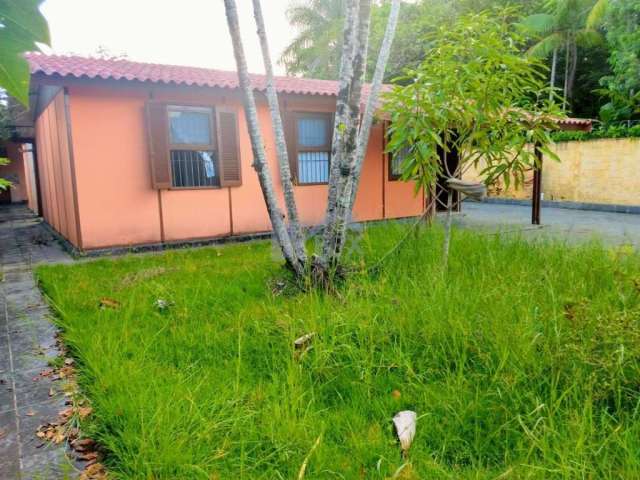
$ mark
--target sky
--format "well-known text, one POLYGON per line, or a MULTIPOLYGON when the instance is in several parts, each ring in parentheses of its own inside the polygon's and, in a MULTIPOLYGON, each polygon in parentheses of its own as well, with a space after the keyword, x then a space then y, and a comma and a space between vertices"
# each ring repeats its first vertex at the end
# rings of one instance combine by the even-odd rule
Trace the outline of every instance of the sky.
MULTIPOLYGON (((235 71, 235 63, 222 0, 46 0, 41 9, 49 23, 52 40, 52 48, 43 48, 44 52, 66 54, 95 55, 101 48, 112 55, 125 55, 130 59, 136 61, 205 67, 235 71)), ((296 34, 286 21, 285 10, 291 0, 261 0, 274 68, 277 74, 285 74, 284 69, 276 63, 282 51, 296 34)), ((236 0, 239 12, 243 41, 250 72, 260 73, 264 71, 260 48, 255 30, 251 0, 236 0)))

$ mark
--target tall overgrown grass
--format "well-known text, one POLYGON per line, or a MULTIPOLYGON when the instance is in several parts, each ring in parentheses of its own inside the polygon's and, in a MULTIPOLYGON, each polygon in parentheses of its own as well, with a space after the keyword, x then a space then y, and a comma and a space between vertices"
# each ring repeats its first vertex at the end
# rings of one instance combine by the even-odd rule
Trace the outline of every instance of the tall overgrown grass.
MULTIPOLYGON (((455 231, 448 272, 441 271, 441 231, 432 228, 410 239, 379 271, 354 273, 336 294, 281 292, 282 269, 273 260, 268 242, 98 261, 70 266, 45 266, 37 271, 43 287, 57 309, 65 340, 79 361, 81 387, 93 404, 95 414, 86 429, 103 445, 112 475, 117 478, 293 479, 308 456, 306 479, 402 478, 407 479, 640 478, 640 256, 629 252, 612 252, 597 244, 570 247, 554 241, 527 242, 522 239, 455 231), (390 419, 402 409, 414 409, 419 415, 417 434, 406 460, 401 457, 390 419), (295 352, 293 340, 311 331, 317 334, 309 351, 295 352), (99 309, 101 298, 118 300, 120 309, 99 309), (166 312, 153 305, 158 298, 174 303, 166 312)), ((406 227, 392 224, 367 229, 351 262, 371 265, 403 235, 406 227)))

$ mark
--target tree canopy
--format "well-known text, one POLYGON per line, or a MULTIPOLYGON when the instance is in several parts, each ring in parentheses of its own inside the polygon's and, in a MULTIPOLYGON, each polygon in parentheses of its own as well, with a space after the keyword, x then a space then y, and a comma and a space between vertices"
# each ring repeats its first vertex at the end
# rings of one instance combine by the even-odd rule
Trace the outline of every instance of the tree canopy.
POLYGON ((390 137, 388 148, 390 152, 403 158, 401 165, 402 178, 416 180, 417 186, 432 189, 439 176, 456 177, 471 164, 478 166, 482 160, 487 184, 501 178, 507 186, 511 180, 521 181, 525 170, 535 164, 535 155, 526 145, 541 144, 546 154, 553 156, 544 146, 550 142, 549 132, 553 119, 560 114, 556 104, 549 100, 545 66, 537 59, 520 55, 524 40, 510 23, 503 21, 510 14, 506 11, 464 15, 453 25, 442 26, 429 38, 432 47, 417 68, 407 70, 403 80, 406 86, 396 86, 385 98, 385 109, 390 115, 390 137), (441 151, 458 153, 458 165, 455 171, 449 171, 441 158, 441 151))
MULTIPOLYGON (((638 94, 637 78, 638 26, 638 0, 405 0, 402 4, 398 28, 384 82, 400 81, 406 68, 415 68, 423 61, 431 47, 430 36, 441 26, 451 26, 462 16, 508 6, 512 8, 508 23, 530 24, 526 41, 520 46, 523 56, 528 50, 537 53, 545 64, 552 67, 555 49, 557 70, 554 84, 563 91, 566 82, 571 101, 568 110, 572 115, 593 118, 600 116, 605 121, 633 118, 637 107, 624 101, 630 92, 638 94), (568 57, 570 68, 565 68, 568 57)), ((299 33, 280 60, 290 74, 331 79, 337 78, 337 61, 333 56, 341 47, 340 29, 344 0, 292 0, 289 11, 292 24, 299 33)), ((374 3, 372 15, 370 50, 375 52, 380 43, 389 6, 388 0, 380 0, 374 3)), ((374 66, 372 59, 368 57, 367 78, 371 78, 374 66)))
POLYGON ((30 74, 27 62, 22 55, 25 52, 39 49, 37 43, 50 44, 49 31, 47 23, 38 6, 45 0, 0 0, 0 46, 0 86, 24 105, 28 105, 28 93, 30 74))
POLYGON ((601 117, 606 121, 640 119, 640 3, 636 0, 617 0, 610 3, 606 11, 604 19, 604 25, 607 41, 610 46, 610 52, 609 61, 612 72, 600 80, 604 89, 599 92, 603 94, 610 100, 601 108, 601 117))

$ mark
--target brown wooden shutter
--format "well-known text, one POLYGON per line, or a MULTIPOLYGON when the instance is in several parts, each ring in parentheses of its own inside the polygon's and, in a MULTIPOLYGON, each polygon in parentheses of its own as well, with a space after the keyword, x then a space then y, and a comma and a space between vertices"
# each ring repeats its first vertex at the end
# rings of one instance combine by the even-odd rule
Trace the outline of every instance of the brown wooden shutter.
POLYGON ((149 101, 146 105, 146 118, 152 181, 153 188, 158 189, 167 189, 171 187, 171 174, 169 154, 168 131, 168 119, 167 108, 165 104, 149 101))
POLYGON ((221 186, 236 186, 241 185, 241 168, 239 146, 239 138, 237 122, 237 115, 235 110, 226 108, 216 108, 216 124, 218 132, 218 152, 220 175, 220 182, 221 186))
POLYGON ((294 112, 288 111, 281 108, 281 112, 283 123, 284 134, 287 147, 287 152, 292 180, 296 184, 298 176, 297 148, 296 121, 296 116, 294 112))

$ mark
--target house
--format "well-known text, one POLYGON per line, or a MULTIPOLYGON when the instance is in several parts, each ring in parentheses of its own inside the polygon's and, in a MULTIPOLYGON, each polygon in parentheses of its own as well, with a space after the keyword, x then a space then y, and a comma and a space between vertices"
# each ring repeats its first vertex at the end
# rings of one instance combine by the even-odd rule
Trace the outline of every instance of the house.
MULTIPOLYGON (((36 185, 25 194, 30 206, 78 251, 216 239, 270 231, 270 223, 256 174, 252 168, 252 155, 236 73, 208 69, 141 63, 120 59, 90 58, 35 53, 27 56, 32 72, 31 112, 33 120, 33 138, 21 137, 13 159, 24 166, 24 183, 36 185), (29 164, 31 152, 35 160, 29 164)), ((277 77, 276 83, 284 119, 298 208, 302 222, 308 226, 320 224, 324 219, 333 118, 338 82, 297 78, 277 77)), ((421 215, 425 207, 424 193, 414 193, 414 185, 399 181, 392 162, 384 152, 384 121, 373 126, 354 209, 353 220, 368 221, 421 215)), ((278 194, 281 190, 272 127, 264 93, 265 77, 252 75, 258 110, 270 168, 278 194)))

